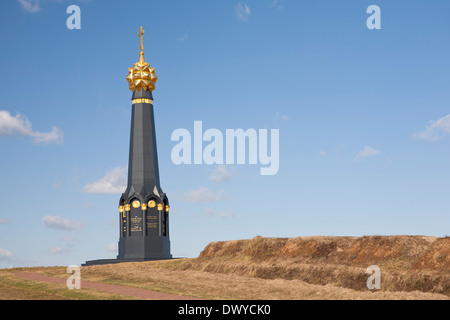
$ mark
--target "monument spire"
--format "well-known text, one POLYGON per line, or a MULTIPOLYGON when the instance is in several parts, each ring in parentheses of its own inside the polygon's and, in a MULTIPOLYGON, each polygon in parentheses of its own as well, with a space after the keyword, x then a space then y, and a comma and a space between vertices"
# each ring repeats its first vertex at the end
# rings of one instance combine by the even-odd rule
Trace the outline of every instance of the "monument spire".
POLYGON ((119 203, 120 234, 117 259, 106 259, 87 261, 84 265, 122 262, 167 259, 173 258, 170 252, 169 225, 169 202, 167 197, 160 187, 160 181, 158 163, 154 112, 152 91, 154 90, 157 79, 154 69, 144 60, 143 41, 144 31, 141 26, 138 35, 140 39, 139 61, 128 69, 127 81, 132 92, 132 105, 127 188, 120 198, 119 203))
POLYGON ((132 111, 127 188, 120 198, 119 207, 121 225, 120 229, 119 252, 118 259, 164 259, 171 258, 168 222, 169 202, 167 197, 160 187, 160 180, 158 162, 155 123, 152 92, 157 81, 155 70, 144 59, 143 37, 146 32, 140 26, 138 35, 140 42, 139 60, 128 71, 127 79, 132 95, 132 111))

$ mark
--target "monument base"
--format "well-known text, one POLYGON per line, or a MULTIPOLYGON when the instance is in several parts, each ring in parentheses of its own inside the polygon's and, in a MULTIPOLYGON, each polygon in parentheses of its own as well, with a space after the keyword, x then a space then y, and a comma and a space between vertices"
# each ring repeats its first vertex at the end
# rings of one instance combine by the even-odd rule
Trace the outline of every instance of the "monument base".
POLYGON ((130 236, 120 238, 118 245, 118 254, 117 259, 122 260, 161 260, 173 258, 170 252, 170 242, 169 237, 155 236, 130 236))
POLYGON ((154 261, 165 260, 178 259, 176 258, 163 258, 145 259, 141 259, 138 258, 134 259, 102 259, 86 261, 83 265, 82 263, 81 266, 103 265, 108 264, 114 264, 128 262, 135 262, 154 261))

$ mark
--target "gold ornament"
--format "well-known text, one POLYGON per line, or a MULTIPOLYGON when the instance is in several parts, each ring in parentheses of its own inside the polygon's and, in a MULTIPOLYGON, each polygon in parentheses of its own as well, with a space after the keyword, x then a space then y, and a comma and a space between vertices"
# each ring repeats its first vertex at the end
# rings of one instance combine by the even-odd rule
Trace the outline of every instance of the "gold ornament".
POLYGON ((139 208, 140 206, 140 202, 136 200, 137 201, 133 201, 132 206, 135 208, 139 208))
POLYGON ((143 103, 149 104, 153 104, 153 100, 146 98, 137 98, 132 100, 132 104, 143 103))
POLYGON ((143 36, 145 32, 140 26, 140 32, 137 34, 140 38, 140 45, 139 62, 135 63, 134 66, 128 69, 128 74, 126 78, 129 84, 129 89, 132 91, 143 89, 152 92, 155 88, 155 84, 157 81, 157 77, 155 73, 155 69, 151 67, 149 63, 145 62, 144 58, 143 47, 143 36))

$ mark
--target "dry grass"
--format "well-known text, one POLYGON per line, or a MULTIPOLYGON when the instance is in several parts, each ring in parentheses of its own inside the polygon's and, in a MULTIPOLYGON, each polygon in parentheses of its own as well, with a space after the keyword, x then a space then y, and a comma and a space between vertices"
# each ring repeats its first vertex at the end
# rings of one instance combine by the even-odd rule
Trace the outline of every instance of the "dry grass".
POLYGON ((416 291, 431 292, 450 295, 450 237, 441 238, 420 236, 368 236, 360 238, 350 237, 308 237, 286 238, 268 238, 256 237, 252 239, 210 243, 201 253, 199 258, 186 263, 182 268, 221 273, 230 273, 267 279, 298 279, 311 284, 331 285, 359 290, 366 290, 366 268, 371 265, 378 265, 382 272, 382 289, 389 291, 416 291))
MULTIPOLYGON (((178 260, 132 263, 126 263, 111 265, 83 267, 81 272, 82 280, 103 282, 128 286, 207 299, 230 299, 234 300, 247 299, 252 300, 329 299, 333 300, 348 299, 364 300, 373 299, 424 299, 449 299, 443 295, 416 291, 412 292, 392 292, 386 291, 370 292, 369 290, 361 291, 338 287, 329 284, 325 285, 310 284, 300 280, 270 279, 264 279, 234 274, 214 273, 205 271, 187 270, 180 270, 197 259, 182 259, 178 260)), ((6 292, 0 289, 0 298, 9 300, 14 293, 14 298, 25 299, 83 299, 83 296, 70 296, 78 291, 68 290, 62 285, 53 285, 38 283, 27 280, 15 279, 11 272, 38 272, 44 274, 66 278, 65 268, 53 268, 23 268, 5 271, 1 270, 0 275, 8 277, 12 284, 6 292), (20 282, 20 288, 14 285, 20 282), (21 292, 23 287, 28 289, 21 292), (11 286, 14 291, 10 290, 11 286)), ((84 299, 118 299, 113 295, 92 290, 84 299)))
MULTIPOLYGON (((293 238, 265 238, 257 237, 253 239, 210 243, 197 258, 81 267, 82 280, 102 282, 206 299, 388 299, 449 299, 450 291, 449 257, 450 239, 418 236, 395 236, 391 237, 315 237, 293 238), (381 267, 382 290, 370 292, 365 285, 369 275, 365 273, 367 267, 373 263, 381 267)), ((36 272, 67 279, 66 267, 0 269, 0 299, 10 298, 75 299, 110 299, 129 298, 100 292, 93 290, 77 293, 62 286, 39 283, 19 279, 11 273, 18 272, 36 272)))
POLYGON ((199 259, 180 259, 180 260, 133 263, 126 263, 114 265, 86 267, 82 269, 83 277, 87 276, 89 280, 104 281, 111 283, 122 284, 126 283, 136 287, 167 292, 208 299, 261 299, 265 300, 278 299, 447 299, 445 295, 419 292, 371 292, 367 289, 363 292, 345 288, 341 288, 331 285, 322 285, 310 284, 300 280, 270 279, 239 275, 235 273, 219 273, 195 270, 186 267, 195 263, 199 259), (109 280, 113 277, 113 281, 109 280))

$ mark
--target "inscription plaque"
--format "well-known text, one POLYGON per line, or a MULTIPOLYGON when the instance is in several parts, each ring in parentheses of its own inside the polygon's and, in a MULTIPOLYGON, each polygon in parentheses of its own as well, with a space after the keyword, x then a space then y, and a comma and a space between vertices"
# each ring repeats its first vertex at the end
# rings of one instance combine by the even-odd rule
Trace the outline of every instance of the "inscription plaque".
POLYGON ((147 226, 146 224, 147 229, 147 233, 150 235, 158 235, 159 232, 158 231, 159 220, 157 214, 154 213, 156 212, 152 212, 147 214, 146 218, 147 226))
POLYGON ((142 229, 143 231, 142 224, 142 215, 141 210, 137 209, 133 209, 132 211, 131 209, 130 220, 130 230, 131 236, 140 235, 142 235, 142 229))

